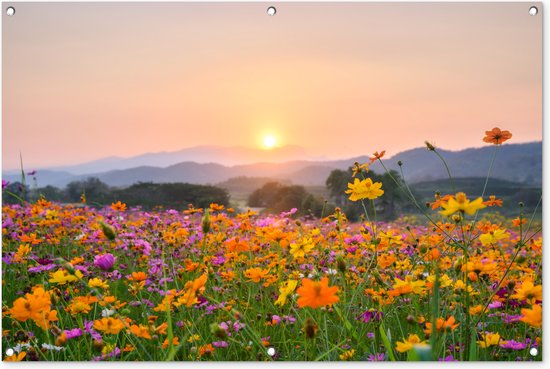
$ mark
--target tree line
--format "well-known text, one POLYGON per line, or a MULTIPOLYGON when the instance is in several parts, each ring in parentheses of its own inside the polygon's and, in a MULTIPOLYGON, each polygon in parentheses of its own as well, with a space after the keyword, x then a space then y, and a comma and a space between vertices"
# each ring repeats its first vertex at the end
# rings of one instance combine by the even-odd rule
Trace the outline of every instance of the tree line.
MULTIPOLYGON (((120 200, 130 206, 141 206, 145 209, 151 209, 158 206, 175 209, 185 209, 191 204, 196 207, 207 207, 212 203, 230 206, 230 195, 226 189, 215 186, 184 183, 164 183, 140 182, 125 188, 112 187, 94 177, 71 182, 63 189, 52 186, 37 188, 30 188, 18 182, 10 184, 3 190, 3 203, 17 203, 22 198, 29 201, 34 201, 41 197, 61 203, 78 203, 85 199, 88 205, 97 206, 108 205, 120 200)), ((363 203, 350 201, 345 193, 349 182, 353 182, 352 167, 345 170, 333 170, 326 180, 325 185, 328 192, 328 198, 310 193, 304 186, 272 181, 253 191, 248 198, 248 206, 264 208, 266 212, 277 213, 297 208, 296 216, 310 216, 320 218, 333 213, 336 207, 340 208, 351 221, 358 221, 364 212, 363 204, 371 214, 375 211, 379 220, 391 220, 411 206, 395 182, 403 183, 398 173, 394 171, 380 175, 371 171, 365 175, 374 181, 383 183, 384 195, 375 201, 376 210, 372 208, 372 203, 368 202, 363 203)))
POLYGON ((50 201, 65 203, 76 203, 86 201, 87 204, 99 206, 108 205, 113 202, 120 201, 125 203, 129 206, 141 206, 145 209, 151 209, 158 206, 180 210, 186 209, 190 203, 197 207, 207 207, 212 203, 229 206, 229 195, 226 190, 215 186, 184 183, 164 183, 140 182, 125 188, 111 187, 94 177, 83 180, 73 181, 62 189, 52 186, 32 189, 18 182, 10 184, 3 190, 3 203, 16 203, 20 201, 17 197, 30 201, 43 197, 50 201))

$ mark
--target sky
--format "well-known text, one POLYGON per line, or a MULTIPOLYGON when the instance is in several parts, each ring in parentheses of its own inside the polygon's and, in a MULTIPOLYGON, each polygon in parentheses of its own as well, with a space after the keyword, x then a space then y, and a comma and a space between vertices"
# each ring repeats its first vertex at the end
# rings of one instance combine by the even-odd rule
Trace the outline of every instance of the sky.
POLYGON ((346 158, 386 150, 388 155, 423 145, 425 139, 449 150, 483 146, 484 131, 496 126, 513 132, 512 143, 542 140, 542 6, 537 16, 528 15, 529 3, 386 3, 382 4, 348 3, 278 3, 276 16, 267 16, 265 3, 224 4, 146 3, 16 3, 16 14, 10 18, 3 12, 3 63, 2 162, 4 170, 18 169, 20 152, 27 168, 75 164, 109 156, 128 157, 148 152, 171 151, 202 145, 261 147, 267 136, 273 136, 277 145, 300 145, 315 157, 346 158))

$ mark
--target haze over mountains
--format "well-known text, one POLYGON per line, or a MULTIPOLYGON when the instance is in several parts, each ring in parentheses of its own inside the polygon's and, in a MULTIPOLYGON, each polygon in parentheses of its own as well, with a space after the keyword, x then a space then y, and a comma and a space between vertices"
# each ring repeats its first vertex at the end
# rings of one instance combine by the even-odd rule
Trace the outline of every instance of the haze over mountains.
MULTIPOLYGON (((369 155, 341 160, 326 160, 308 156, 303 148, 290 146, 268 150, 234 147, 201 146, 173 152, 149 153, 129 158, 120 158, 112 157, 74 166, 45 169, 36 168, 38 187, 52 185, 58 187, 63 187, 70 182, 94 176, 111 186, 126 186, 139 182, 185 182, 197 184, 218 184, 231 178, 243 176, 252 177, 266 177, 303 185, 323 185, 330 172, 335 169, 346 169, 356 161, 363 163, 369 161, 369 155), (250 163, 252 157, 255 163, 250 163)), ((499 147, 493 169, 492 177, 526 184, 532 186, 542 186, 542 141, 522 144, 506 144, 499 147)), ((446 178, 447 174, 441 161, 435 154, 423 148, 416 148, 399 153, 390 158, 384 158, 385 165, 390 169, 399 170, 398 161, 402 162, 402 171, 410 183, 446 178)), ((445 158, 454 177, 485 177, 495 148, 494 145, 457 151, 437 150, 445 158)), ((20 173, 13 171, 3 173, 3 178, 13 182, 20 180, 20 173)), ((375 163, 370 168, 376 172, 384 171, 379 164, 375 163)))

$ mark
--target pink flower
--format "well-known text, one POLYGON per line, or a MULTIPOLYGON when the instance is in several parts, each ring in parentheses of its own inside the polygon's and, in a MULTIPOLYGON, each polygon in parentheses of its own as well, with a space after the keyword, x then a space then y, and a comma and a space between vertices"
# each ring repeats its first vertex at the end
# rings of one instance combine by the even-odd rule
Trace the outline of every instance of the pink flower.
POLYGON ((94 265, 100 268, 105 271, 106 271, 110 270, 113 266, 115 262, 116 259, 112 254, 108 253, 107 254, 97 255, 94 260, 94 265))

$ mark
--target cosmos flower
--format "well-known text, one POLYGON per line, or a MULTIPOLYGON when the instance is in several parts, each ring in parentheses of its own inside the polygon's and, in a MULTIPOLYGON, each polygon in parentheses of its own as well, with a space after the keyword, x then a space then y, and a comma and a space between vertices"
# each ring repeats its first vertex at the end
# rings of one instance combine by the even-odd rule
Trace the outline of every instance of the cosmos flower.
POLYGON ((484 142, 491 143, 497 145, 499 145, 508 140, 512 137, 512 135, 509 131, 505 130, 503 131, 502 132, 500 128, 495 127, 490 131, 486 131, 485 133, 486 135, 483 139, 484 142))
POLYGON ((296 289, 298 282, 297 280, 293 280, 291 279, 282 284, 279 290, 280 293, 277 300, 275 301, 275 305, 283 306, 286 302, 288 295, 292 293, 296 289))
POLYGON ((116 259, 112 254, 108 253, 100 255, 97 255, 94 259, 94 265, 100 268, 105 271, 108 271, 112 269, 114 265, 116 259))
POLYGON ((396 344, 396 350, 401 353, 406 352, 410 350, 415 346, 420 345, 427 345, 426 341, 422 341, 416 334, 410 334, 406 339, 402 341, 398 341, 396 344))
POLYGON ((316 308, 330 305, 330 306, 339 301, 339 297, 335 294, 340 290, 336 286, 328 287, 328 278, 324 277, 319 281, 313 281, 307 278, 302 281, 302 285, 296 291, 299 296, 297 303, 300 308, 307 307, 316 308))
POLYGON ((479 347, 486 348, 492 346, 498 345, 500 343, 501 337, 498 333, 492 333, 488 332, 490 333, 482 334, 482 339, 476 342, 481 346, 479 347))
POLYGON ((124 327, 124 323, 119 319, 109 317, 105 317, 101 319, 94 321, 93 328, 106 334, 118 334, 124 327))
POLYGON ((349 199, 352 201, 356 201, 365 199, 369 199, 373 200, 383 195, 385 193, 381 188, 383 183, 377 182, 373 183, 372 179, 368 178, 360 181, 358 178, 355 178, 353 184, 348 182, 348 190, 345 191, 345 193, 350 195, 349 199))
POLYGON ((541 305, 533 305, 532 309, 521 309, 521 313, 523 316, 520 320, 523 322, 528 324, 534 327, 542 327, 542 309, 541 305))
POLYGON ((483 203, 483 199, 480 197, 473 201, 467 200, 466 194, 462 192, 458 192, 454 197, 450 197, 447 203, 441 203, 441 207, 445 210, 439 212, 446 216, 452 215, 457 212, 465 213, 469 215, 473 215, 477 211, 486 207, 483 203))
POLYGON ((526 279, 515 289, 516 293, 511 296, 513 298, 522 301, 527 301, 530 303, 534 303, 537 301, 542 301, 542 285, 535 286, 531 279, 526 279))

